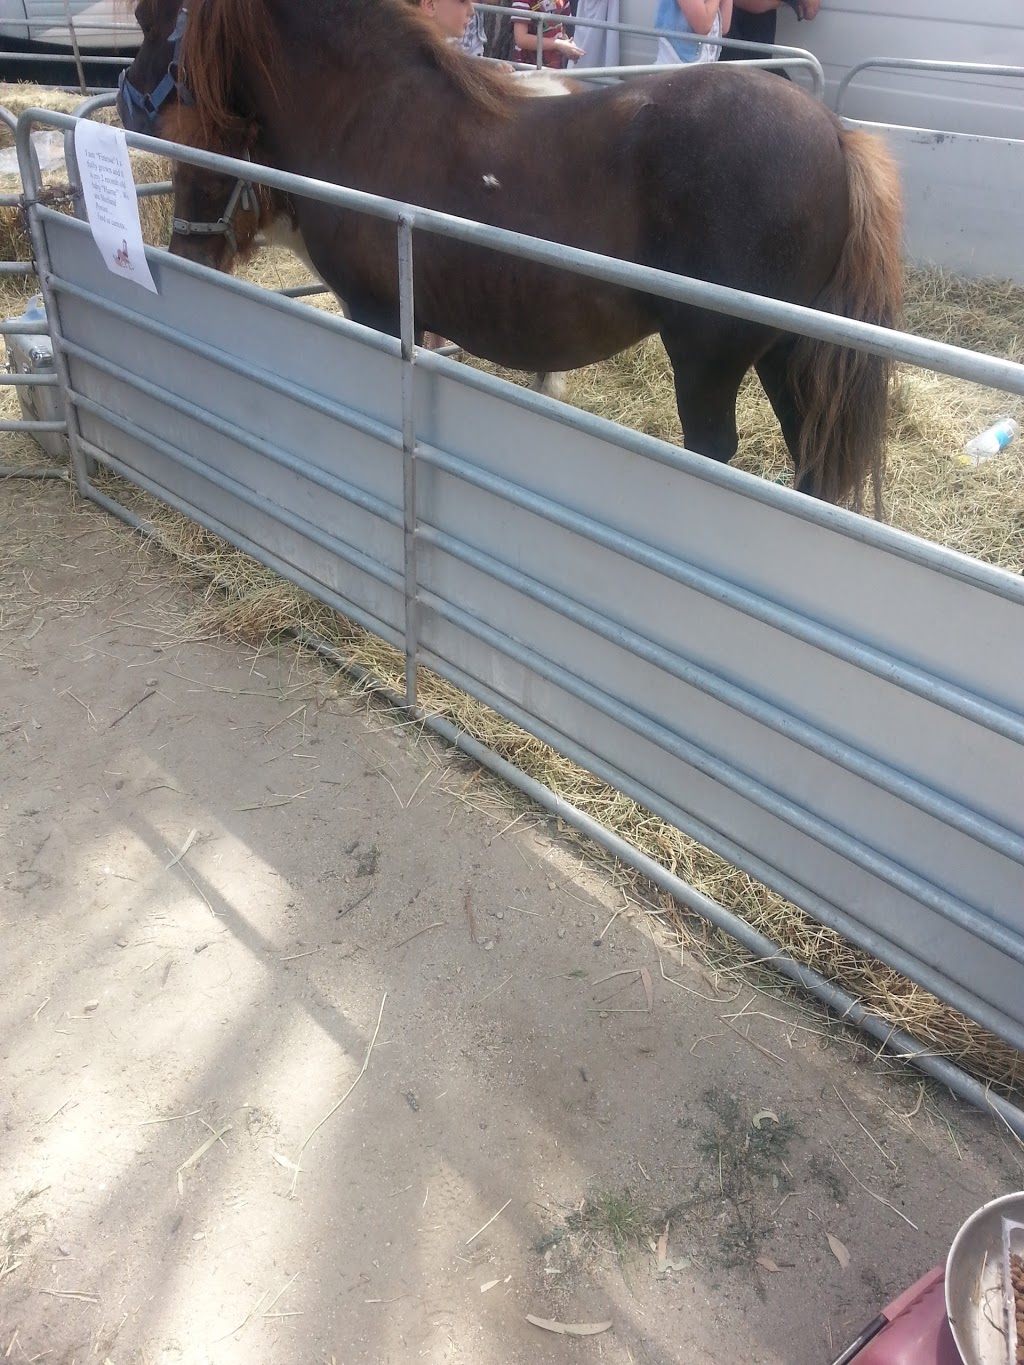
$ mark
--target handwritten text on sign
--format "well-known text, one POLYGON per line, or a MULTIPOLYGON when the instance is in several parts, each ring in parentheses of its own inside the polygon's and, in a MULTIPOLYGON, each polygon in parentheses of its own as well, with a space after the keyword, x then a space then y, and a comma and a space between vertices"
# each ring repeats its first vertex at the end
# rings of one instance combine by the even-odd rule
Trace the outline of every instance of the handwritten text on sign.
POLYGON ((90 227, 97 246, 109 271, 158 293, 146 260, 134 181, 124 131, 81 118, 75 126, 75 148, 90 227))

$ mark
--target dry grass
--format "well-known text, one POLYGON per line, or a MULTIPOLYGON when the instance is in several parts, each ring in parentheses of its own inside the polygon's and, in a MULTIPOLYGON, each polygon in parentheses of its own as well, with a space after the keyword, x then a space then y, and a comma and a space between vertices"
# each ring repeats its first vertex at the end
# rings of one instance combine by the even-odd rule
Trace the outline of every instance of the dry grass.
MULTIPOLYGON (((82 96, 22 83, 15 85, 0 85, 0 104, 16 115, 31 107, 40 107, 71 114, 82 102, 82 96)), ((21 212, 17 207, 0 206, 0 260, 25 260, 30 258, 30 247, 21 212)), ((165 246, 170 236, 171 202, 168 197, 140 199, 140 216, 144 238, 149 245, 165 246)), ((145 184, 168 180, 171 172, 170 163, 163 158, 132 150, 129 154, 136 184, 145 184)), ((43 173, 44 186, 57 196, 53 206, 63 212, 72 213, 70 201, 60 197, 60 189, 67 184, 63 161, 43 173)), ((19 174, 0 175, 0 195, 20 194, 22 188, 19 174)), ((114 109, 102 109, 94 116, 97 121, 112 124, 119 123, 114 109)), ((4 125, 0 125, 0 148, 13 147, 13 133, 4 125)))
MULTIPOLYGON (((873 1011, 1001 1090, 1021 1093, 1021 1056, 889 968, 875 961, 656 817, 427 671, 419 677, 422 706, 440 713, 738 915, 798 959, 839 984, 873 1011)), ((905 371, 901 378, 892 428, 887 503, 893 524, 1014 571, 1024 568, 1024 442, 978 470, 965 467, 956 458, 967 438, 1005 412, 1024 420, 1024 403, 938 376, 905 371)), ((294 631, 314 633, 395 691, 402 691, 404 662, 398 653, 197 526, 113 478, 118 497, 151 520, 159 537, 191 576, 198 595, 188 634, 226 635, 255 644, 294 631)), ((988 282, 965 283, 934 272, 917 272, 911 280, 908 329, 1016 359, 1024 359, 1024 291, 988 282)), ((571 376, 570 398, 580 406, 661 437, 676 440, 678 431, 668 367, 659 343, 650 341, 615 359, 571 376)), ((788 479, 788 463, 773 415, 753 380, 740 395, 741 466, 769 478, 788 479)), ((736 946, 661 897, 658 903, 683 940, 699 948, 716 969, 738 962, 736 946)), ((280 252, 266 252, 249 265, 247 277, 273 288, 304 279, 302 268, 280 252)), ((653 892, 615 867, 618 882, 650 900, 653 892)), ((611 866, 601 852, 588 845, 591 856, 611 866)), ((331 299, 317 299, 314 306, 332 308, 331 299)))

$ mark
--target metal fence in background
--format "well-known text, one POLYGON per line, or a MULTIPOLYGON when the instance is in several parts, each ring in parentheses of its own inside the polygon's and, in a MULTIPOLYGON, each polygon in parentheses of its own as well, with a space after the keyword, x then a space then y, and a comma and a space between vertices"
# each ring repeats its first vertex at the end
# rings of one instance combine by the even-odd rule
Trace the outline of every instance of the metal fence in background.
MULTIPOLYGON (((55 439, 64 440, 67 432, 67 419, 55 417, 50 419, 23 417, 18 419, 0 418, 0 432, 26 433, 51 444, 55 439)), ((18 369, 14 355, 15 349, 7 342, 8 370, 0 373, 0 387, 29 387, 41 390, 60 388, 57 372, 45 373, 24 372, 18 369)), ((0 333, 5 339, 20 336, 37 336, 47 333, 46 320, 34 321, 22 318, 0 318, 0 333)), ((0 477, 66 479, 64 469, 43 465, 0 470, 0 477)), ((0 261, 0 277, 29 278, 35 274, 35 263, 31 260, 0 261)), ((20 192, 0 195, 0 207, 21 211, 24 197, 20 192)), ((18 119, 8 110, 0 105, 0 120, 13 134, 16 130, 18 119)), ((30 142, 29 147, 37 183, 41 181, 38 160, 30 142)))

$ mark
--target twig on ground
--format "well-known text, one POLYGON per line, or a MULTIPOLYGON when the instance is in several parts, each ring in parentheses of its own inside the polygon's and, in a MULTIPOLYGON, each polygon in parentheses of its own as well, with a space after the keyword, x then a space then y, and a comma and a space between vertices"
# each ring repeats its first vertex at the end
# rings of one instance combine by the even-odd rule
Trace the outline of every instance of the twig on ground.
POLYGON ((512 1201, 511 1196, 493 1216, 466 1241, 465 1245, 469 1245, 496 1220, 512 1201))
POLYGON ((301 1165, 301 1158, 308 1144, 319 1130, 333 1115, 348 1098, 366 1072, 379 1030, 387 995, 386 991, 382 998, 375 1028, 367 1049, 361 1069, 347 1090, 315 1126, 300 1146, 295 1171, 289 1193, 294 1196, 301 1165))

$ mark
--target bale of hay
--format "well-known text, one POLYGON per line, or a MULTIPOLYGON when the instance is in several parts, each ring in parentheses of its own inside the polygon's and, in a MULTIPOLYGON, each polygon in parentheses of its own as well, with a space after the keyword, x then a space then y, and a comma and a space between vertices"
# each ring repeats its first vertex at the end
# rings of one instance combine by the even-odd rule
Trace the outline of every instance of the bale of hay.
MULTIPOLYGON (((36 85, 28 81, 10 84, 0 83, 0 105, 17 118, 28 108, 42 108, 72 115, 85 99, 80 93, 63 91, 36 85)), ((14 146, 14 133, 4 124, 0 126, 0 148, 14 146)), ((116 115, 112 109, 98 111, 95 117, 101 121, 116 121, 116 115)))
MULTIPOLYGON (((81 95, 25 84, 0 85, 0 104, 17 116, 27 108, 38 107, 71 114, 82 102, 81 95)), ((0 260, 27 260, 32 257, 21 210, 15 206, 0 206, 0 260)), ((171 199, 166 196, 141 198, 139 205, 144 240, 150 245, 165 246, 169 240, 173 213, 171 199)), ((166 159, 131 149, 129 155, 136 184, 155 183, 171 179, 171 163, 166 159)), ((43 185, 56 191, 67 184, 63 162, 43 172, 43 185)), ((20 176, 16 173, 0 175, 0 195, 20 195, 22 191, 20 176)), ((96 121, 114 125, 118 123, 116 111, 112 108, 96 111, 96 121)), ((14 147, 13 133, 4 125, 0 125, 0 149, 14 147)), ((62 212, 73 213, 71 201, 57 198, 53 206, 62 212)))

